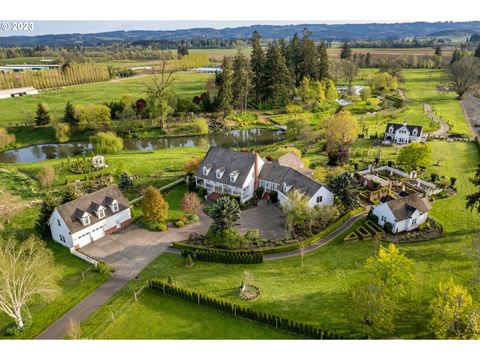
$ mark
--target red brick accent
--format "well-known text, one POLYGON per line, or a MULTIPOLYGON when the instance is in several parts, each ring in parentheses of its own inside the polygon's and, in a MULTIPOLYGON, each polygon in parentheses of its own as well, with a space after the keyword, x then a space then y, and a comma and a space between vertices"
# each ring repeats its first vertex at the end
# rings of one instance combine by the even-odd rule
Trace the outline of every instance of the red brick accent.
POLYGON ((131 219, 129 219, 125 221, 120 224, 121 228, 123 228, 127 226, 131 223, 131 219))
POLYGON ((105 230, 105 233, 108 235, 110 235, 115 232, 116 228, 116 226, 113 227, 105 230))

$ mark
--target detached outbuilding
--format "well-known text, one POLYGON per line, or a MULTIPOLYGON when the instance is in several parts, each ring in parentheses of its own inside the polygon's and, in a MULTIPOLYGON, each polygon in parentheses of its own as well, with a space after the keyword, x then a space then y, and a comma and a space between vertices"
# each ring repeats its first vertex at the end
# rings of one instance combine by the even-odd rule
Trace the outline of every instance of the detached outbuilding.
POLYGON ((55 241, 69 248, 73 248, 77 250, 86 245, 129 225, 131 221, 131 215, 129 202, 116 185, 112 185, 87 195, 83 197, 61 205, 55 208, 49 220, 52 237, 55 241))
POLYGON ((390 223, 392 226, 391 233, 397 233, 416 229, 418 226, 426 222, 428 214, 431 209, 431 205, 427 199, 423 198, 416 194, 411 194, 404 197, 402 197, 385 202, 378 205, 372 210, 372 214, 378 218, 378 225, 384 227, 386 223, 390 223))

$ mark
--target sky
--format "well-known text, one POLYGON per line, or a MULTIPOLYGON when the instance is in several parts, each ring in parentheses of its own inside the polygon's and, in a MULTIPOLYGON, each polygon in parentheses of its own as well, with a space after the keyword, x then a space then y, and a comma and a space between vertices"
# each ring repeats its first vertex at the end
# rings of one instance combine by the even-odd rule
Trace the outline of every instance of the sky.
POLYGON ((236 27, 263 24, 275 24, 280 25, 312 23, 326 23, 330 24, 339 23, 359 23, 368 21, 310 21, 306 20, 302 21, 283 21, 279 20, 273 21, 263 21, 259 20, 253 21, 243 21, 235 20, 231 21, 221 20, 204 20, 164 21, 44 21, 26 20, 33 23, 33 31, 15 31, 11 29, 13 21, 2 21, 10 24, 10 30, 0 30, 0 36, 24 35, 31 36, 50 34, 89 33, 93 33, 106 32, 120 30, 170 30, 196 28, 214 28, 218 29, 230 27, 236 27))

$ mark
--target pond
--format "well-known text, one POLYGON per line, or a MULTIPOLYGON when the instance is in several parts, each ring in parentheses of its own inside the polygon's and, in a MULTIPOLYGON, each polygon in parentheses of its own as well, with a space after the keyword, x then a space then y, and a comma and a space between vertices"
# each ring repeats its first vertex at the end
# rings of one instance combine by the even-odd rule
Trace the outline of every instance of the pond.
MULTIPOLYGON (((250 129, 248 130, 232 130, 221 133, 213 133, 208 135, 149 138, 143 139, 130 138, 124 139, 124 150, 148 151, 168 148, 185 147, 219 146, 227 148, 266 145, 274 143, 284 139, 283 131, 276 131, 265 129, 250 129)), ((92 144, 88 141, 73 141, 68 143, 42 144, 22 148, 0 152, 0 163, 17 163, 36 162, 51 159, 55 159, 89 153, 93 150, 92 144)))

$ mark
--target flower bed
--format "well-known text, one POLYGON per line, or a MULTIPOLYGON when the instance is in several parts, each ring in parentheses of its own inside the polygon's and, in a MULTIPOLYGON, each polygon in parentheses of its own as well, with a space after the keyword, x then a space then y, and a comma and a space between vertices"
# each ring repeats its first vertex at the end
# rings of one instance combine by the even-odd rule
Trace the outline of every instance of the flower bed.
POLYGON ((417 229, 406 232, 404 232, 393 234, 386 234, 384 240, 389 242, 400 243, 408 243, 424 241, 432 240, 441 237, 443 234, 443 226, 432 218, 430 216, 425 223, 420 225, 417 229))

